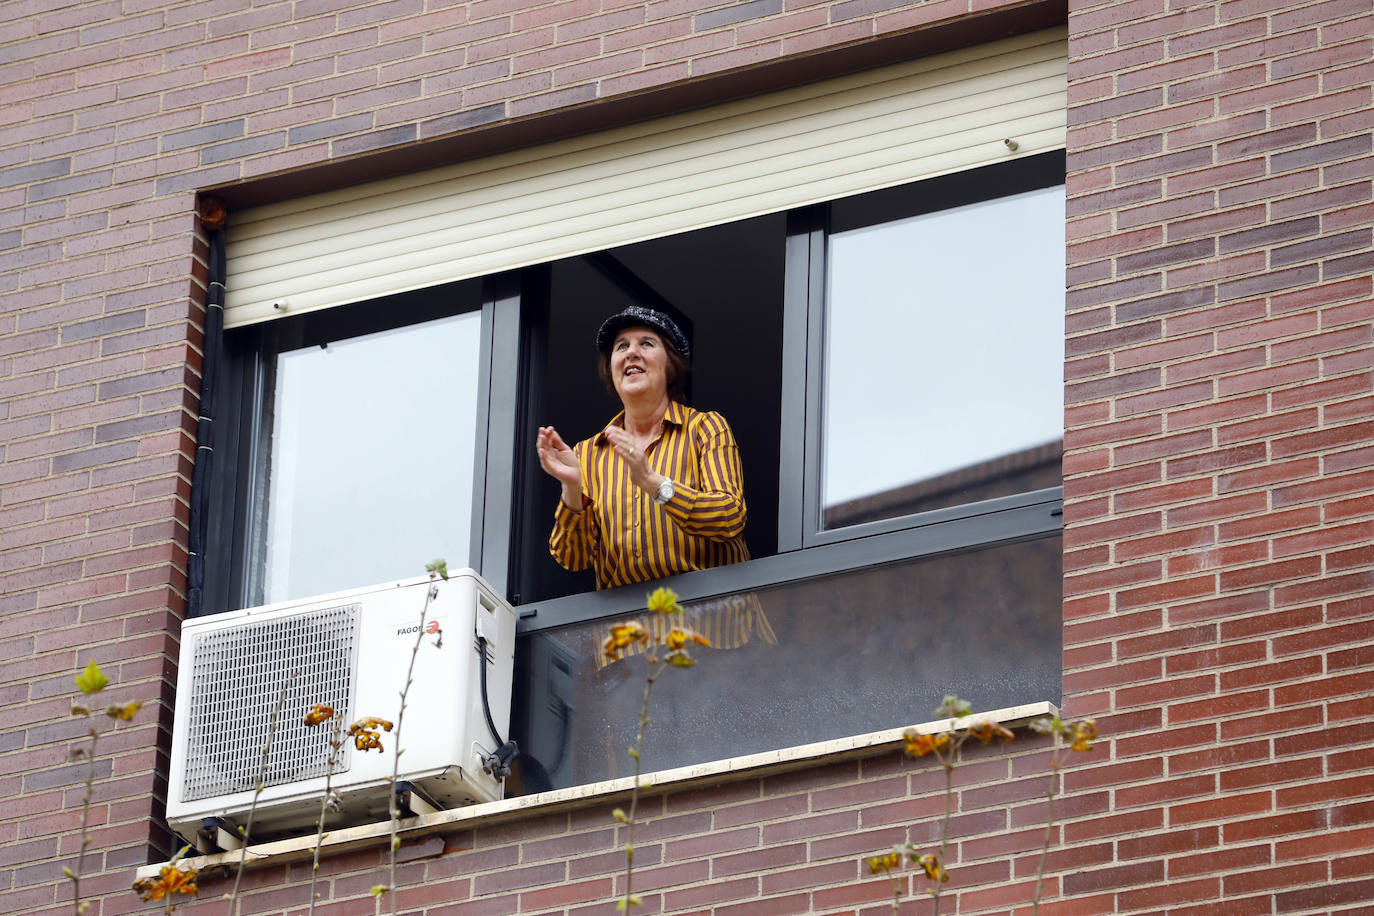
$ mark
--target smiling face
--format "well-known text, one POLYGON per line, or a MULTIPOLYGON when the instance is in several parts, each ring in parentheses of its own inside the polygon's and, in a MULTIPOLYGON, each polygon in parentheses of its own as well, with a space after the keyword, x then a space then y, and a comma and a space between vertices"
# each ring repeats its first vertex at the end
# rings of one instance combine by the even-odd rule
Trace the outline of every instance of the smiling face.
POLYGON ((610 377, 623 404, 631 400, 655 400, 666 397, 668 382, 668 361, 666 348, 659 334, 646 327, 630 327, 620 331, 612 344, 609 359, 610 377))

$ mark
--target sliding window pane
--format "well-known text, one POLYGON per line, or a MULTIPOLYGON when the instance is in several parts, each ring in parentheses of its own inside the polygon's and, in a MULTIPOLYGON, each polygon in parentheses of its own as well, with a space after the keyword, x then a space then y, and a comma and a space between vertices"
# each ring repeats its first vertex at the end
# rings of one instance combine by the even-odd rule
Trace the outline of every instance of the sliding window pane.
POLYGON ((261 600, 269 603, 423 574, 424 563, 442 555, 455 567, 468 564, 478 383, 480 312, 468 313, 281 353, 277 358, 266 493, 261 600))
POLYGON ((822 477, 823 528, 834 528, 1059 485, 1061 480, 1064 311, 1064 188, 1058 185, 834 232, 828 240, 822 477))

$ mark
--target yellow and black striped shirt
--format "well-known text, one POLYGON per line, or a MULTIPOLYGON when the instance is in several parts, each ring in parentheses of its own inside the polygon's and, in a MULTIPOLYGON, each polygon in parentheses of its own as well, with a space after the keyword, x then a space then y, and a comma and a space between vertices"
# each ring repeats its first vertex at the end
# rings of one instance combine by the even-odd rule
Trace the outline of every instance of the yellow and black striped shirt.
MULTIPOLYGON (((747 560, 750 556, 742 536, 747 514, 743 490, 740 454, 728 424, 718 413, 698 411, 671 401, 663 421, 663 433, 644 451, 651 468, 674 481, 674 497, 662 506, 631 481, 626 463, 616 455, 604 432, 578 443, 575 449, 581 468, 585 508, 574 512, 559 499, 549 548, 557 563, 574 571, 594 566, 598 588, 609 588, 747 560)), ((623 426, 623 413, 610 422, 623 426)))

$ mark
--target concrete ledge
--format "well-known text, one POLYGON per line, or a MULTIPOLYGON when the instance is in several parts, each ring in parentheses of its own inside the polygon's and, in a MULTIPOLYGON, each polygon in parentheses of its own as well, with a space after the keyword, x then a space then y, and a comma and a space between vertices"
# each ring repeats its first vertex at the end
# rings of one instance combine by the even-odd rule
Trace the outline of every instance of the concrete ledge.
MULTIPOLYGON (((640 778, 643 787, 656 793, 703 784, 789 771, 824 763, 871 756, 900 747, 905 728, 895 728, 855 736, 643 774, 640 778)), ((398 834, 402 841, 580 806, 596 800, 610 801, 633 792, 635 777, 621 778, 452 809, 400 820, 398 834)), ((311 859, 317 838, 313 834, 251 846, 246 849, 187 858, 182 861, 199 870, 232 870, 242 862, 247 869, 311 859)), ((914 725, 919 733, 933 733, 992 720, 1010 727, 1021 726, 1038 717, 1058 714, 1057 706, 1046 701, 979 713, 959 719, 945 719, 914 725)), ((329 831, 321 846, 321 857, 373 846, 387 846, 392 831, 389 820, 329 831)), ((141 866, 137 871, 137 878, 155 877, 165 862, 141 866)))

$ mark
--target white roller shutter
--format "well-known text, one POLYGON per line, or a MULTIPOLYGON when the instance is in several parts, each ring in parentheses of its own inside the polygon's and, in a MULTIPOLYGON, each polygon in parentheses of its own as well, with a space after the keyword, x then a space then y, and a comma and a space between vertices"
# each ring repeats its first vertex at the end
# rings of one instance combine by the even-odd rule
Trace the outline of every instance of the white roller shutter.
POLYGON ((242 325, 632 243, 792 208, 1065 146, 1066 40, 1062 27, 594 134, 235 213, 229 230, 226 326, 242 325))

